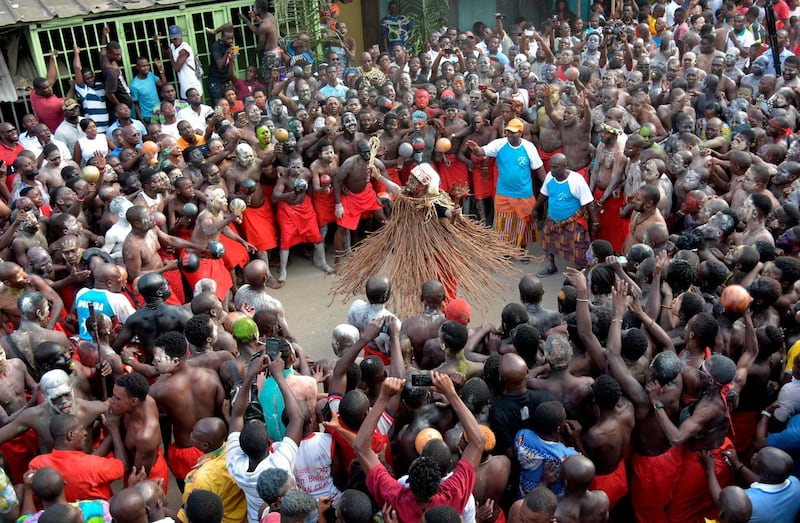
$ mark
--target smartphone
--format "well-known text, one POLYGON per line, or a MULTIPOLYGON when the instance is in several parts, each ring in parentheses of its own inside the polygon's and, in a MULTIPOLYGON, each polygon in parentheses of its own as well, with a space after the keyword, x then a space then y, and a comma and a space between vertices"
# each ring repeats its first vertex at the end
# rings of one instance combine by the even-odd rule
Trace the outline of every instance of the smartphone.
POLYGON ((222 108, 219 106, 215 106, 214 110, 214 114, 218 116, 222 114, 222 108))
POLYGON ((533 30, 525 30, 524 32, 525 36, 529 37, 529 38, 534 36, 534 34, 535 34, 533 30))
POLYGON ((273 360, 277 359, 280 355, 280 339, 276 337, 268 337, 265 341, 265 351, 268 356, 273 360))
POLYGON ((384 321, 380 329, 381 333, 387 333, 389 329, 389 325, 387 320, 384 320, 384 321))
POLYGON ((329 421, 332 419, 331 410, 330 404, 327 402, 322 406, 321 411, 323 421, 329 421))
POLYGON ((412 383, 412 386, 418 387, 429 386, 433 386, 431 374, 413 374, 411 379, 412 383))
POLYGON ((285 80, 287 75, 286 69, 284 66, 280 66, 278 70, 279 70, 279 80, 281 81, 285 80))

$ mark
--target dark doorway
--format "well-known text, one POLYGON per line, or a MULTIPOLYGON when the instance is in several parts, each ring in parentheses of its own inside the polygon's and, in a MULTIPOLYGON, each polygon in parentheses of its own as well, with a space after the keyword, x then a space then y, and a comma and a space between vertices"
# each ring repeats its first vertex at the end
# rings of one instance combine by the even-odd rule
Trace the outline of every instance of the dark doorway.
POLYGON ((542 21, 551 15, 554 4, 554 2, 546 0, 542 1, 518 0, 496 0, 496 11, 506 15, 505 24, 507 26, 512 23, 520 16, 525 17, 527 21, 532 23, 539 27, 542 21))

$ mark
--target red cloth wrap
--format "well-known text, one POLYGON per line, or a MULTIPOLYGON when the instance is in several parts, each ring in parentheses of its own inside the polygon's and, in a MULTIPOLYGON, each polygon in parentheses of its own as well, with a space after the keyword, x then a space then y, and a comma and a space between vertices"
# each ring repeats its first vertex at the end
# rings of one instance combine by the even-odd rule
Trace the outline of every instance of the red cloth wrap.
POLYGON ((458 160, 456 155, 452 154, 443 154, 449 160, 449 164, 444 160, 437 162, 435 166, 441 178, 440 189, 448 194, 452 194, 454 186, 469 186, 469 171, 467 165, 458 160))
POLYGON ((342 227, 348 230, 356 230, 361 219, 366 216, 370 216, 372 211, 381 209, 381 206, 377 199, 377 195, 371 185, 367 184, 364 190, 359 193, 353 193, 346 191, 342 192, 341 199, 345 214, 341 219, 337 219, 337 224, 342 227))
POLYGON ((327 225, 336 221, 335 210, 335 199, 332 188, 331 191, 327 193, 323 192, 314 192, 312 196, 312 205, 313 205, 317 220, 317 225, 320 227, 327 225))
POLYGON ((494 197, 496 191, 496 187, 498 174, 495 158, 482 157, 482 158, 475 157, 474 161, 475 165, 471 173, 471 179, 474 197, 479 200, 494 197), (486 162, 486 177, 483 176, 480 162, 486 162))
POLYGON ((631 459, 631 501, 637 522, 642 523, 668 523, 666 509, 671 501, 684 459, 684 446, 671 448, 662 454, 655 456, 646 456, 634 454, 631 459))
POLYGON ((14 483, 22 483, 24 474, 28 469, 29 462, 38 454, 38 437, 33 429, 28 429, 26 432, 0 445, 0 452, 4 456, 14 483))
POLYGON ((390 356, 380 351, 374 350, 368 344, 364 348, 364 358, 368 357, 372 355, 379 357, 387 367, 391 361, 390 356))
MULTIPOLYGON (((161 445, 159 445, 157 449, 157 458, 151 469, 150 473, 147 479, 154 481, 160 478, 163 479, 162 488, 163 492, 167 494, 169 478, 169 469, 162 451, 161 445)), ((126 488, 128 485, 128 476, 126 475, 123 479, 123 483, 126 488)))
POLYGON ((277 207, 277 219, 281 230, 280 247, 281 250, 287 250, 293 246, 305 243, 318 243, 322 241, 314 210, 310 198, 306 197, 301 203, 292 205, 286 202, 278 202, 277 207))
MULTIPOLYGON (((629 220, 620 217, 619 211, 625 204, 624 198, 614 198, 613 196, 606 199, 599 216, 600 228, 600 238, 608 241, 611 243, 615 253, 621 253, 626 238, 629 232, 629 220)), ((598 202, 605 192, 605 191, 595 187, 594 194, 595 198, 598 202)))
MULTIPOLYGON (((225 248, 225 253, 223 257, 224 262, 227 269, 230 270, 236 267, 244 268, 250 260, 249 254, 246 248, 239 242, 222 234, 219 235, 219 240, 225 248)), ((239 233, 231 223, 227 226, 235 233, 239 236, 239 233)))
POLYGON ((625 460, 621 459, 615 471, 609 474, 603 475, 596 475, 589 487, 590 490, 601 490, 607 494, 609 501, 609 510, 613 509, 616 504, 628 493, 628 484, 625 460))
POLYGON ((277 232, 275 224, 275 218, 271 206, 267 203, 257 208, 247 207, 243 214, 242 221, 239 228, 243 233, 243 237, 250 243, 254 245, 259 252, 267 251, 273 249, 278 246, 277 237, 277 232))
POLYGON ((541 149, 537 149, 539 155, 543 162, 543 167, 546 173, 550 173, 550 161, 553 156, 560 153, 563 154, 563 147, 560 147, 550 152, 545 151, 541 149))
POLYGON ((199 459, 205 454, 195 447, 180 448, 173 442, 168 448, 168 462, 169 468, 177 479, 183 480, 196 464, 199 459))
POLYGON ((740 460, 743 463, 749 463, 754 451, 752 447, 757 425, 761 416, 759 411, 734 411, 731 415, 731 421, 733 429, 732 440, 740 460))
POLYGON ((195 286, 202 278, 208 278, 217 282, 216 295, 220 300, 224 302, 226 296, 233 287, 230 271, 226 266, 224 259, 200 258, 198 270, 192 273, 183 272, 193 292, 195 286))
MULTIPOLYGON (((703 521, 703 517, 712 519, 718 516, 718 511, 713 502, 708 487, 706 473, 699 460, 699 452, 686 451, 684 460, 673 495, 672 501, 667 510, 667 517, 670 522, 686 522, 703 521)), ((716 476, 722 489, 732 484, 733 478, 733 470, 723 461, 722 451, 733 448, 731 440, 726 437, 720 448, 711 450, 715 463, 715 470, 716 476)))

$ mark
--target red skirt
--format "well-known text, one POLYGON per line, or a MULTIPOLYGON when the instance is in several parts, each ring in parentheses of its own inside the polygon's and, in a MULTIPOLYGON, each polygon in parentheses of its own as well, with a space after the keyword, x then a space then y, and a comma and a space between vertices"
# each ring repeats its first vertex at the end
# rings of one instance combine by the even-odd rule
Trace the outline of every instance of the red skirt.
POLYGON ((377 195, 371 185, 367 184, 364 190, 359 193, 343 192, 341 198, 342 203, 344 207, 345 215, 341 219, 337 219, 337 224, 348 230, 355 230, 363 217, 371 215, 372 211, 381 209, 381 206, 377 199, 377 195))
MULTIPOLYGON (((600 229, 600 239, 604 239, 610 242, 613 248, 615 253, 622 253, 622 249, 626 238, 629 232, 629 220, 620 217, 619 211, 625 204, 624 198, 618 198, 610 197, 606 199, 599 215, 600 229)), ((594 193, 595 199, 599 201, 602 197, 605 191, 595 187, 594 193)))
POLYGON ((318 243, 322 241, 314 210, 310 199, 306 197, 301 203, 293 205, 285 202, 279 202, 277 205, 277 218, 281 230, 280 247, 281 250, 287 250, 295 245, 306 243, 318 243))
POLYGON ((441 179, 440 188, 444 193, 453 194, 454 187, 469 186, 469 172, 467 165, 458 160, 455 154, 445 154, 444 156, 448 161, 443 160, 436 163, 436 167, 441 179))
POLYGON ((269 203, 265 204, 257 208, 248 207, 243 213, 242 222, 239 227, 247 241, 255 246, 257 250, 261 252, 273 249, 277 246, 277 232, 275 224, 275 218, 271 207, 269 203))
POLYGON ((336 221, 335 210, 335 198, 332 189, 329 193, 319 192, 314 192, 312 196, 312 205, 313 205, 317 220, 317 225, 320 227, 327 225, 336 221))
POLYGON ((495 158, 487 158, 475 158, 479 162, 474 162, 476 166, 472 169, 471 178, 473 193, 476 199, 483 199, 495 197, 498 173, 495 158), (485 173, 480 165, 485 162, 485 173))
POLYGON ((187 475, 195 466, 197 462, 205 453, 195 447, 178 448, 174 442, 168 448, 168 462, 169 468, 177 479, 184 480, 187 475))
POLYGON ((233 282, 231 277, 230 270, 226 267, 224 259, 201 258, 198 270, 191 273, 187 272, 183 272, 193 292, 195 286, 201 279, 206 278, 216 281, 217 285, 215 294, 220 300, 224 302, 225 298, 230 290, 233 289, 233 282))

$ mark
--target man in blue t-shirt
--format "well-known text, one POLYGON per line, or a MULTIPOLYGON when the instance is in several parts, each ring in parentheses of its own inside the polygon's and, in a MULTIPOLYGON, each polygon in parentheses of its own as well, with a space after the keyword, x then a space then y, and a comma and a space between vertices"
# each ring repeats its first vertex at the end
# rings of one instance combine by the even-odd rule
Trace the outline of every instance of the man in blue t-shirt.
POLYGON ((495 201, 495 230, 502 241, 524 249, 534 240, 534 229, 532 225, 531 215, 535 202, 532 171, 536 173, 540 180, 544 180, 545 174, 542 161, 533 143, 522 138, 525 125, 519 118, 512 118, 505 126, 506 137, 496 139, 481 147, 471 139, 465 144, 476 157, 496 157, 498 173, 495 201))
POLYGON ((590 231, 596 234, 599 229, 598 216, 592 193, 583 176, 567 168, 567 158, 563 153, 553 155, 550 163, 551 171, 546 177, 533 212, 539 210, 547 201, 547 215, 543 232, 543 247, 548 259, 548 266, 538 273, 539 278, 556 273, 555 255, 562 257, 575 267, 583 267, 587 266, 586 253, 591 241, 590 231))

